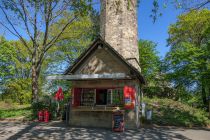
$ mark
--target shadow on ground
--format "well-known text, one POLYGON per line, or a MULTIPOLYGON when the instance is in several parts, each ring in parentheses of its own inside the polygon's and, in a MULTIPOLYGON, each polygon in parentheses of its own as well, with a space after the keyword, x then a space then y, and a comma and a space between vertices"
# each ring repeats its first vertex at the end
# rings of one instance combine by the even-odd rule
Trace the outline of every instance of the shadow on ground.
MULTIPOLYGON (((36 122, 28 123, 22 124, 24 123, 12 122, 0 122, 0 139, 6 139, 10 140, 23 139, 57 139, 55 140, 62 139, 60 140, 69 139, 80 139, 84 140, 93 139, 103 139, 112 140, 110 139, 116 140, 114 139, 130 140, 139 139, 137 140, 146 139, 159 139, 164 140, 164 139, 168 140, 177 139, 183 140, 184 139, 188 140, 190 139, 183 135, 176 132, 178 128, 178 131, 183 131, 185 130, 181 128, 165 127, 157 127, 141 128, 138 130, 126 130, 125 132, 121 133, 115 133, 110 130, 106 129, 86 128, 82 128, 70 127, 61 122, 41 123, 36 122)), ((206 130, 204 131, 208 131, 210 130, 206 130)))

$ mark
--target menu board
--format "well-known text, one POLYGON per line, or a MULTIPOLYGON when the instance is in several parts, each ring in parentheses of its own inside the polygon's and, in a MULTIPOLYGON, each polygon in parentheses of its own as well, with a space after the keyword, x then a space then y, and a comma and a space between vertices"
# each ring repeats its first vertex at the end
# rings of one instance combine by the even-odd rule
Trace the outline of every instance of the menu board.
POLYGON ((112 130, 116 132, 120 132, 124 131, 124 116, 123 112, 119 111, 118 112, 114 112, 113 114, 113 118, 112 123, 113 121, 112 128, 113 126, 112 130))

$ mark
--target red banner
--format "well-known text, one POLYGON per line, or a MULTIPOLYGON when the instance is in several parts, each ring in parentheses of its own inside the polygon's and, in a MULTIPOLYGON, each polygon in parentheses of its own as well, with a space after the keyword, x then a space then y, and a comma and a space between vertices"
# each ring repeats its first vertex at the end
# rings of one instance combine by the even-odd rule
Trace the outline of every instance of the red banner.
POLYGON ((56 100, 60 101, 64 99, 64 95, 61 87, 60 86, 56 94, 55 95, 54 99, 55 97, 55 101, 56 100))

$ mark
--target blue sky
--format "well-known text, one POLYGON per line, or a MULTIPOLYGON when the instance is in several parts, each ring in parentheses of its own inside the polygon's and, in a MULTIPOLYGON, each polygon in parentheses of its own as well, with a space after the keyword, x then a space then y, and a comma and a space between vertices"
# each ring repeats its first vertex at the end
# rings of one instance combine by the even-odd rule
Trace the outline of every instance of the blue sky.
MULTIPOLYGON (((176 8, 172 5, 168 5, 168 7, 167 8, 163 8, 163 1, 165 0, 159 0, 160 4, 160 10, 163 14, 162 16, 158 18, 158 20, 154 23, 152 22, 152 18, 150 18, 150 16, 152 8, 152 4, 153 0, 141 0, 141 2, 138 8, 138 35, 139 39, 143 39, 150 40, 156 43, 157 43, 157 51, 158 51, 160 56, 162 57, 166 56, 165 55, 167 51, 168 53, 169 47, 165 46, 167 45, 166 39, 168 38, 168 32, 167 34, 168 27, 171 23, 172 24, 176 22, 176 17, 181 13, 180 10, 174 9, 176 8)), ((0 27, 0 35, 4 34, 5 33, 7 39, 17 39, 17 38, 10 34, 0 27)), ((100 6, 101 5, 97 4, 96 3, 95 7, 98 11, 100 6)), ((1 14, 0 17, 2 16, 1 14)))
POLYGON ((152 22, 152 18, 148 16, 150 16, 152 8, 152 0, 141 0, 141 2, 138 9, 138 35, 140 39, 144 39, 153 41, 153 42, 157 43, 157 51, 158 51, 160 56, 163 57, 165 56, 166 52, 170 51, 169 50, 169 47, 165 46, 167 45, 166 39, 168 38, 168 33, 167 33, 169 25, 175 23, 179 14, 181 14, 181 11, 176 9, 174 6, 175 5, 168 5, 167 8, 163 8, 163 4, 161 2, 160 5, 160 12, 162 12, 164 14, 160 17, 159 17, 155 23, 152 22))

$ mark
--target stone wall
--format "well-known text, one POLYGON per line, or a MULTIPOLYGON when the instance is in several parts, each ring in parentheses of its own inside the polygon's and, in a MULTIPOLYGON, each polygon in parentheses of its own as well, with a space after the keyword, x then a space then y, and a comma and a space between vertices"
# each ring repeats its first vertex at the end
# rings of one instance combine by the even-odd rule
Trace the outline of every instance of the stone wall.
MULTIPOLYGON (((131 58, 136 58, 138 62, 139 60, 138 42, 137 27, 137 21, 136 4, 136 0, 101 0, 101 24, 100 29, 102 38, 107 42, 120 54, 126 59, 131 58)), ((140 70, 140 68, 137 62, 133 61, 129 61, 133 66, 140 70)))
MULTIPOLYGON (((87 127, 92 127, 105 128, 109 128, 111 131, 112 125, 112 112, 110 111, 76 111, 74 110, 70 112, 70 118, 69 122, 70 126, 87 127)), ((131 110, 130 111, 126 111, 125 114, 124 118, 125 120, 125 128, 128 129, 135 129, 137 128, 136 123, 136 119, 135 112, 131 110)))
POLYGON ((71 126, 88 127, 95 127, 106 128, 110 128, 111 130, 112 126, 112 112, 104 111, 71 111, 70 116, 70 124, 71 126))
POLYGON ((82 66, 80 66, 78 70, 74 73, 79 74, 99 74, 110 73, 108 74, 115 73, 121 73, 130 74, 130 70, 118 59, 114 56, 110 52, 103 48, 99 48, 101 49, 97 49, 87 60, 86 59, 82 66))

